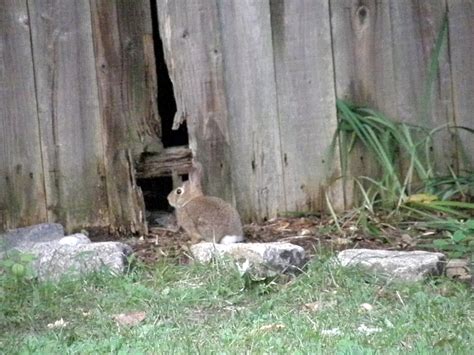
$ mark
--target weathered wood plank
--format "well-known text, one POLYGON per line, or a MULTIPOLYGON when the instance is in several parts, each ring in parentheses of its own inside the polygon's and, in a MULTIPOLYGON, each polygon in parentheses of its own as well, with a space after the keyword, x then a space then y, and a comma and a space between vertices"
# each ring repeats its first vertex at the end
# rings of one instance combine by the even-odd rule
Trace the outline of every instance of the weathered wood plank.
POLYGON ((291 211, 310 211, 323 210, 326 204, 325 191, 332 192, 331 200, 335 208, 344 209, 344 202, 341 180, 335 180, 340 174, 339 161, 327 161, 327 154, 337 127, 334 80, 329 13, 329 5, 327 0, 299 0, 295 1, 271 0, 271 18, 276 76, 279 119, 287 209, 291 211), (335 185, 329 189, 324 189, 331 181, 335 185))
MULTIPOLYGON (((348 99, 359 104, 374 107, 395 120, 422 125, 432 128, 452 122, 452 111, 449 106, 451 92, 449 87, 450 71, 446 51, 442 52, 439 68, 434 79, 431 94, 427 96, 430 63, 437 36, 441 28, 445 9, 443 0, 426 2, 409 0, 383 2, 372 0, 362 2, 354 0, 330 1, 335 67, 337 97, 348 99)), ((373 176, 378 174, 373 159, 368 156, 360 148, 355 150, 350 169, 352 176, 368 175, 373 176)), ((450 164, 455 150, 450 134, 445 132, 437 136, 437 145, 433 147, 436 161, 450 164)), ((353 196, 353 187, 350 183, 346 188, 346 196, 353 196)), ((439 166, 441 171, 447 166, 439 166)))
POLYGON ((137 165, 136 177, 139 179, 142 178, 154 178, 164 176, 183 175, 188 174, 192 166, 192 152, 187 146, 179 146, 177 147, 172 147, 164 149, 161 153, 143 156, 142 160, 137 165))
POLYGON ((45 221, 47 217, 46 210, 46 196, 44 188, 37 108, 35 89, 28 11, 26 1, 5 0, 0 2, 0 229, 12 228, 45 221))
MULTIPOLYGON (((452 72, 452 84, 453 92, 452 101, 454 112, 455 124, 462 126, 467 126, 474 130, 474 19, 474 1, 470 0, 448 0, 449 30, 450 57, 452 72)), ((458 147, 460 160, 459 165, 462 170, 474 171, 474 134, 459 130, 458 133, 461 139, 461 143, 458 147)))
POLYGON ((164 52, 174 90, 177 107, 175 122, 186 120, 189 137, 189 145, 195 157, 203 165, 203 185, 207 194, 221 197, 230 202, 234 201, 231 176, 231 168, 233 164, 230 153, 229 122, 229 115, 226 101, 222 57, 222 47, 219 30, 219 23, 217 7, 218 0, 196 0, 192 1, 182 0, 171 1, 157 0, 157 10, 159 18, 160 32, 163 42, 164 52))
POLYGON ((95 65, 91 31, 90 7, 88 1, 28 0, 31 20, 34 60, 44 165, 49 217, 50 221, 60 221, 69 230, 86 225, 107 225, 109 221, 106 191, 102 127, 99 108, 95 65))
MULTIPOLYGON (((115 44, 120 46, 121 66, 121 76, 122 102, 126 105, 129 112, 127 144, 132 148, 133 156, 137 157, 142 151, 158 152, 162 149, 161 138, 161 121, 158 114, 157 101, 157 94, 156 67, 153 44, 152 14, 149 0, 117 0, 115 5, 117 10, 117 26, 119 42, 115 44), (136 134, 138 139, 130 142, 132 136, 136 134)), ((102 6, 111 1, 101 0, 102 6)), ((115 4, 109 4, 110 9, 115 4)), ((103 11, 100 15, 107 15, 103 11)))
POLYGON ((92 0, 91 4, 94 42, 99 86, 100 104, 104 128, 107 180, 107 190, 112 226, 122 226, 134 231, 145 233, 144 206, 141 192, 135 181, 133 161, 138 159, 143 151, 158 152, 162 149, 160 120, 157 112, 155 64, 153 49, 151 17, 151 10, 148 1, 118 1, 92 0))
POLYGON ((280 141, 280 129, 278 119, 276 90, 269 2, 256 0, 243 0, 239 1, 217 1, 219 12, 223 49, 225 81, 225 89, 229 114, 229 131, 231 150, 233 184, 238 208, 243 220, 269 218, 286 209, 280 141))

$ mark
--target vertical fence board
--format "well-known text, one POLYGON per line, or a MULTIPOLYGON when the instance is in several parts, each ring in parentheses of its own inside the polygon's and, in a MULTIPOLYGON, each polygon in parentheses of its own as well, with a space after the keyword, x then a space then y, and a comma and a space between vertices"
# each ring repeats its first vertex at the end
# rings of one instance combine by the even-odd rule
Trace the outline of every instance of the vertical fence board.
POLYGON ((105 179, 103 145, 93 47, 91 33, 91 25, 89 1, 29 0, 31 19, 35 73, 37 87, 39 114, 49 216, 51 220, 62 222, 69 230, 86 225, 106 225, 108 221, 108 210, 105 189, 105 179))
POLYGON ((91 5, 97 74, 101 109, 104 131, 103 139, 105 144, 107 183, 107 192, 112 226, 125 226, 132 231, 146 232, 144 220, 144 208, 141 190, 137 187, 133 171, 133 159, 145 151, 156 151, 161 149, 160 134, 160 123, 157 111, 155 65, 154 60, 151 21, 151 10, 148 1, 112 1, 92 0, 91 5))
POLYGON ((158 0, 157 9, 159 17, 160 31, 163 41, 165 56, 174 88, 177 105, 177 115, 176 120, 186 120, 188 129, 190 146, 197 160, 201 162, 204 168, 204 179, 203 184, 208 194, 221 197, 229 201, 233 201, 231 177, 230 140, 229 141, 228 114, 225 93, 221 43, 219 29, 219 21, 217 7, 217 1, 199 0, 194 1, 180 0, 170 2, 162 0, 158 0))
POLYGON ((269 3, 265 1, 241 0, 243 1, 226 1, 218 2, 221 25, 225 74, 225 84, 227 101, 229 112, 229 122, 232 162, 232 175, 238 208, 244 220, 261 219, 275 216, 278 212, 286 210, 282 171, 279 124, 278 120, 276 91, 269 3))
POLYGON ((336 130, 337 122, 335 107, 335 92, 333 76, 333 65, 328 0, 271 0, 273 41, 278 99, 278 112, 280 124, 284 179, 287 209, 291 211, 312 211, 324 209, 325 203, 324 186, 332 181, 337 192, 331 199, 338 209, 344 208, 340 181, 334 182, 340 173, 338 161, 327 161, 329 148, 336 130))
MULTIPOLYGON (((452 123, 452 111, 449 106, 451 92, 449 87, 450 73, 446 50, 446 40, 440 56, 439 67, 433 79, 431 93, 427 94, 429 71, 434 46, 443 22, 444 10, 443 0, 427 2, 406 0, 383 2, 372 0, 362 2, 353 0, 331 1, 331 13, 337 96, 365 106, 374 107, 389 117, 399 121, 421 125, 430 128, 452 123)), ((357 147, 349 168, 351 176, 373 176, 378 174, 374 159, 357 147)), ((436 137, 439 144, 433 147, 436 161, 443 162, 451 161, 455 152, 454 144, 448 132, 444 131, 436 137)), ((350 183, 346 188, 346 196, 350 197, 354 194, 350 183)), ((440 169, 445 170, 446 166, 440 165, 440 169)))
MULTIPOLYGON (((117 14, 118 40, 114 44, 121 47, 121 70, 122 100, 127 107, 130 116, 127 123, 129 137, 125 137, 135 156, 144 151, 158 152, 162 149, 161 138, 161 123, 158 113, 157 103, 156 66, 154 54, 152 22, 150 0, 117 0, 116 4, 117 14), (139 139, 130 140, 135 134, 139 139)), ((109 1, 102 0, 103 4, 109 1)), ((101 14, 106 17, 106 12, 101 14)))
POLYGON ((26 1, 5 0, 0 2, 0 229, 9 228, 45 221, 47 217, 43 175, 42 171, 38 121, 31 46, 29 21, 26 1))
MULTIPOLYGON (((468 127, 474 130, 474 25, 473 21, 474 17, 474 1, 470 0, 448 0, 449 18, 449 33, 450 55, 452 71, 452 77, 453 97, 452 103, 454 110, 455 120, 455 124, 468 127)), ((474 170, 474 134, 459 130, 458 132, 461 138, 461 145, 459 146, 460 164, 460 169, 474 170)))

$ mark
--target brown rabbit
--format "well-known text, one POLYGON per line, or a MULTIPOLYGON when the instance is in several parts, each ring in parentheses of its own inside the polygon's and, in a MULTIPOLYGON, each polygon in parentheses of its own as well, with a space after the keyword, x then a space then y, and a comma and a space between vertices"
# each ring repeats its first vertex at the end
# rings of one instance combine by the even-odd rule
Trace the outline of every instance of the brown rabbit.
POLYGON ((189 180, 179 187, 173 190, 167 197, 169 202, 176 210, 176 214, 178 225, 183 228, 190 237, 193 243, 203 241, 226 244, 241 242, 244 240, 242 226, 239 215, 235 208, 225 201, 216 197, 204 196, 201 186, 202 169, 199 163, 193 163, 193 167, 189 175, 189 180))

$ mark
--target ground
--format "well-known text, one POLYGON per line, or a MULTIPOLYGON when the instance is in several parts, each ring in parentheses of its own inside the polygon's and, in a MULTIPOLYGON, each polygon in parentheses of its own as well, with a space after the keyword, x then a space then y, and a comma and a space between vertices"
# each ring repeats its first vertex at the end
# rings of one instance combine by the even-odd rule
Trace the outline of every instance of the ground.
MULTIPOLYGON (((286 241, 303 247, 308 257, 313 256, 321 247, 336 251, 351 248, 391 249, 402 250, 413 250, 419 241, 415 241, 408 230, 401 230, 381 221, 378 227, 378 233, 371 233, 358 229, 349 217, 340 227, 340 232, 330 217, 312 215, 301 217, 280 217, 261 223, 252 223, 243 226, 247 242, 265 242, 286 241)), ((175 232, 176 226, 153 226, 149 228, 149 235, 142 237, 125 238, 99 230, 90 230, 90 237, 92 241, 121 240, 132 246, 138 258, 148 264, 152 264, 164 258, 169 259, 175 259, 180 263, 187 263, 189 259, 187 246, 189 242, 187 235, 181 230, 175 232)))
MULTIPOLYGON (((374 217, 362 227, 358 214, 349 212, 340 218, 337 225, 330 216, 313 215, 293 217, 280 217, 264 222, 244 225, 244 233, 247 242, 268 242, 283 241, 298 245, 304 248, 308 260, 318 253, 330 251, 331 253, 350 248, 361 248, 410 251, 415 250, 440 251, 434 248, 432 241, 437 238, 442 237, 442 232, 414 222, 395 225, 382 217, 374 217)), ((160 225, 151 225, 148 236, 133 237, 110 233, 101 229, 89 230, 89 236, 92 241, 120 240, 133 248, 135 256, 144 264, 152 266, 163 260, 170 263, 181 264, 189 264, 192 259, 189 250, 190 240, 183 230, 178 230, 173 215, 160 213, 160 225)), ((460 268, 453 264, 448 263, 447 271, 451 277, 470 283, 472 273, 466 267, 460 268)), ((449 254, 447 259, 452 259, 449 254)))

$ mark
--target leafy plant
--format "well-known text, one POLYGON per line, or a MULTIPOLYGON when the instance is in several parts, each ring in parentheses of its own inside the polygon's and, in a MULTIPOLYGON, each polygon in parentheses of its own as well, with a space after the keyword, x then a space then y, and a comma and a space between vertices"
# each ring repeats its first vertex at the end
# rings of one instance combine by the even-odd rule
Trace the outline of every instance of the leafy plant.
POLYGON ((8 253, 4 258, 0 260, 0 277, 4 279, 8 278, 14 280, 18 282, 30 280, 34 278, 34 273, 32 267, 32 263, 35 258, 33 254, 23 253, 15 250, 8 253))
POLYGON ((443 238, 434 239, 431 243, 425 246, 433 247, 441 251, 447 252, 451 257, 460 257, 474 255, 474 219, 469 219, 465 221, 461 221, 453 219, 447 219, 449 220, 434 221, 425 223, 425 226, 436 229, 441 230, 445 232, 445 237, 443 238))
POLYGON ((339 114, 338 134, 341 135, 341 148, 343 175, 347 174, 350 155, 357 141, 361 142, 368 152, 373 154, 382 174, 379 178, 364 176, 356 180, 363 197, 363 207, 373 212, 374 208, 379 207, 397 212, 402 206, 411 211, 419 209, 434 213, 441 213, 461 217, 469 217, 463 210, 474 210, 474 203, 459 201, 447 201, 446 198, 462 197, 466 200, 466 195, 470 190, 473 179, 472 175, 464 176, 456 176, 453 171, 450 177, 440 177, 436 176, 434 167, 431 162, 435 159, 431 156, 432 136, 438 129, 430 131, 419 126, 395 122, 389 119, 382 114, 370 109, 358 107, 343 100, 337 100, 337 107, 339 114), (402 172, 400 157, 409 163, 406 172, 402 172), (421 195, 426 197, 433 196, 435 198, 425 198, 418 201, 410 196, 421 195))

